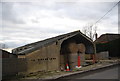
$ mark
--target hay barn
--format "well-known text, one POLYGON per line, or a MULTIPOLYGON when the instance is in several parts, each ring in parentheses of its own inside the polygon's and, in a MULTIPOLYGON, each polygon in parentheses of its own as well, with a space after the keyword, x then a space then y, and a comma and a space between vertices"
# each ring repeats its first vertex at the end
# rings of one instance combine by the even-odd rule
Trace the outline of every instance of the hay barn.
POLYGON ((70 67, 70 69, 74 69, 77 64, 78 52, 79 51, 81 58, 81 64, 84 65, 85 59, 85 54, 93 54, 95 53, 93 41, 85 35, 78 30, 79 31, 76 31, 61 35, 44 40, 29 44, 28 44, 24 46, 19 47, 12 50, 12 53, 16 54, 18 57, 19 58, 25 58, 27 61, 27 72, 45 71, 59 70, 67 68, 65 66, 66 63, 68 63, 70 67))

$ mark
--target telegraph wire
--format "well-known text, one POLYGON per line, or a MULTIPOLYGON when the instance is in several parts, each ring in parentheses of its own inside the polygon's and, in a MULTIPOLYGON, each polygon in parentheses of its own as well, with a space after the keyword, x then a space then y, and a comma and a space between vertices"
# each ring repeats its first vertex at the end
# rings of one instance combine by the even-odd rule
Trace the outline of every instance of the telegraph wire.
POLYGON ((112 11, 114 7, 116 7, 119 3, 120 1, 116 3, 111 9, 107 11, 108 12, 104 14, 100 19, 95 22, 92 26, 95 24, 96 24, 105 17, 108 13, 112 11))
MULTIPOLYGON (((102 20, 107 14, 113 10, 113 8, 114 8, 118 5, 120 1, 118 2, 109 10, 99 19, 93 24, 90 26, 92 27, 102 20)), ((98 33, 95 32, 97 31, 97 27, 95 25, 95 31, 93 35, 93 39, 94 37, 94 35, 98 33)))

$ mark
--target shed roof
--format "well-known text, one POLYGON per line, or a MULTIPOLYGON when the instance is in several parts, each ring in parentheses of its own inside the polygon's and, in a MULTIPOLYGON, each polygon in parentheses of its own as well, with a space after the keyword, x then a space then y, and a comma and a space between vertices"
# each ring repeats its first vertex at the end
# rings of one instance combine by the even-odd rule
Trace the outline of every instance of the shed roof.
POLYGON ((29 44, 16 48, 11 51, 15 54, 26 54, 34 51, 42 47, 53 43, 63 39, 67 37, 75 36, 75 35, 79 34, 85 38, 92 43, 94 42, 88 37, 81 32, 79 31, 81 30, 79 30, 65 34, 54 37, 50 38, 40 41, 29 44))
POLYGON ((120 38, 120 34, 114 34, 108 33, 106 34, 102 34, 96 41, 95 39, 95 43, 106 43, 120 38))
POLYGON ((6 54, 11 54, 11 53, 2 49, 0 49, 1 54, 3 54, 3 52, 8 53, 6 54))

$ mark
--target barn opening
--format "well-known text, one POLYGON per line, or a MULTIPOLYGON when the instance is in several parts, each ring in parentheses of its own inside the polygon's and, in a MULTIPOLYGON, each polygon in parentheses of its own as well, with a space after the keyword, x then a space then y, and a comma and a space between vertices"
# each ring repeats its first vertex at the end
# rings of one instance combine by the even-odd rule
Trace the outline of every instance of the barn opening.
POLYGON ((61 57, 60 61, 60 65, 61 69, 65 69, 67 67, 65 66, 67 62, 69 64, 71 69, 74 69, 76 67, 77 63, 77 59, 79 55, 78 56, 78 52, 80 52, 81 61, 81 65, 84 65, 85 63, 85 54, 94 54, 94 46, 92 42, 91 44, 91 40, 90 42, 86 37, 81 36, 83 35, 78 34, 74 36, 67 39, 62 42, 60 52, 60 59, 61 57))

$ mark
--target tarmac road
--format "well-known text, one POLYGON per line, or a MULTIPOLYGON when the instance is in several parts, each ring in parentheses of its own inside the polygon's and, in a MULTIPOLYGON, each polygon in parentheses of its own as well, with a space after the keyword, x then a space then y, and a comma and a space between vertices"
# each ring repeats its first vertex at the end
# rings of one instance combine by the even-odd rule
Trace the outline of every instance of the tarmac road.
POLYGON ((86 76, 79 78, 78 76, 78 79, 118 79, 118 68, 117 67, 103 71, 91 74, 91 75, 86 76))
POLYGON ((111 67, 103 69, 92 71, 81 74, 78 74, 65 77, 61 78, 55 81, 92 81, 90 80, 94 81, 93 80, 97 81, 95 80, 100 81, 105 81, 103 80, 108 81, 118 81, 118 80, 120 76, 118 73, 118 66, 115 66, 111 67))

